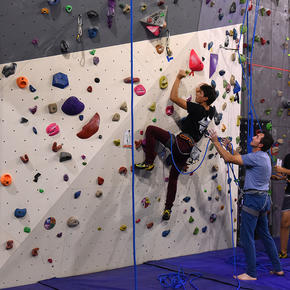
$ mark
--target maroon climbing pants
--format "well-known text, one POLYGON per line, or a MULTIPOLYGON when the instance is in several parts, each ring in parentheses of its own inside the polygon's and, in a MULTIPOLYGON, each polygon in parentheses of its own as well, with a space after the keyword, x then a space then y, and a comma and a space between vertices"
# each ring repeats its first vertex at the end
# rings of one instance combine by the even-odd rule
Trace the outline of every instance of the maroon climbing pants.
MULTIPOLYGON (((148 126, 146 130, 146 145, 144 150, 145 152, 145 164, 153 164, 156 156, 155 148, 156 146, 156 141, 160 142, 166 146, 167 142, 170 142, 170 136, 169 132, 155 126, 148 126)), ((180 171, 183 169, 189 156, 188 154, 184 155, 181 153, 190 153, 192 148, 187 141, 177 136, 172 149, 172 152, 174 159, 176 165, 180 171), (177 149, 177 144, 180 150, 177 149)), ((165 209, 171 209, 176 196, 177 187, 177 183, 179 172, 173 164, 170 170, 169 180, 167 190, 167 194, 165 206, 165 209)), ((172 140, 174 141, 174 136, 172 136, 172 140)))

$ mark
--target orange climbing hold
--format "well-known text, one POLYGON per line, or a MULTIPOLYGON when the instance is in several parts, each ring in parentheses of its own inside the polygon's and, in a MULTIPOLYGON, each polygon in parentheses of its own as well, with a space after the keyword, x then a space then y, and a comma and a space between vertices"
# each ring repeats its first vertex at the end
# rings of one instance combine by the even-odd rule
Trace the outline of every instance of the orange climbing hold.
POLYGON ((7 186, 11 184, 12 182, 12 178, 10 174, 6 173, 7 174, 3 174, 0 179, 1 183, 3 184, 1 185, 7 186))
POLYGON ((28 86, 28 79, 26 77, 22 76, 20 77, 18 77, 16 81, 17 84, 19 88, 24 88, 28 86))

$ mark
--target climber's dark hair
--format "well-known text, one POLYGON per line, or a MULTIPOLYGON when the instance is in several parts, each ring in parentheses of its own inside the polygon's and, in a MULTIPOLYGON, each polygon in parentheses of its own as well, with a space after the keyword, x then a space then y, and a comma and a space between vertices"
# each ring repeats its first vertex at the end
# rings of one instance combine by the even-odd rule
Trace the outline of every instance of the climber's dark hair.
POLYGON ((216 94, 215 90, 212 86, 205 84, 204 84, 200 86, 200 89, 204 92, 204 96, 208 98, 206 102, 207 105, 211 105, 216 99, 216 94))

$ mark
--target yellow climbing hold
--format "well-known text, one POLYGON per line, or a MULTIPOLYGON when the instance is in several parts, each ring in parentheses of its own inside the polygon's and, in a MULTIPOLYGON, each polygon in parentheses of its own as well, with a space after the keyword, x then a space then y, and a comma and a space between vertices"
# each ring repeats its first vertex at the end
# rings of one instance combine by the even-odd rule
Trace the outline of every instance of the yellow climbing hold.
POLYGON ((122 225, 120 228, 121 231, 125 231, 127 229, 127 225, 122 225))
POLYGON ((237 120, 236 125, 239 126, 240 126, 242 116, 238 115, 237 118, 237 120))
POLYGON ((156 109, 156 102, 153 102, 149 108, 150 111, 154 112, 156 109))
POLYGON ((120 146, 120 139, 116 139, 113 141, 114 145, 119 146, 120 146))
POLYGON ((221 185, 219 185, 218 184, 217 189, 220 193, 222 190, 222 189, 221 185))
POLYGON ((166 76, 162 76, 159 80, 159 84, 161 89, 164 89, 168 87, 168 80, 166 76))
POLYGON ((224 124, 222 124, 221 128, 222 132, 225 132, 226 130, 226 125, 224 124))

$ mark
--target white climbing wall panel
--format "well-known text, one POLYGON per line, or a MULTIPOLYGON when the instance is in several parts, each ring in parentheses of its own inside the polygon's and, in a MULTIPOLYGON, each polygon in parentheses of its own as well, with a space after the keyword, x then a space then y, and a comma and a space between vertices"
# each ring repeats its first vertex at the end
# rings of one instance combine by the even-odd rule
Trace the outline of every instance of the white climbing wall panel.
MULTIPOLYGON (((14 181, 7 188, 1 185, 0 210, 1 227, 0 232, 0 288, 32 283, 43 279, 81 274, 132 265, 131 171, 131 150, 122 147, 124 132, 130 128, 130 84, 125 84, 122 80, 130 75, 130 44, 97 49, 95 55, 101 59, 96 67, 89 51, 19 62, 15 75, 0 80, 0 92, 1 147, 0 154, 1 174, 10 173, 14 181), (85 105, 84 120, 80 121, 78 116, 67 116, 59 108, 69 96, 77 96, 85 105), (76 135, 97 111, 101 120, 99 132, 87 140, 79 139, 76 135), (67 73, 70 85, 64 89, 55 88, 51 84, 53 74, 59 72, 67 73), (72 153, 72 160, 60 163, 59 154, 52 151, 51 146, 54 141, 63 144, 63 151, 72 153), (27 89, 18 89, 15 78, 25 75, 37 91, 32 93, 27 89), (60 126, 60 134, 50 137, 45 133, 46 126, 54 122, 60 126), (49 231, 44 228, 44 220, 49 217, 56 217, 56 226, 49 231), (81 223, 75 228, 67 228, 66 221, 70 216, 75 216, 81 223), (19 220, 13 216, 15 208, 27 208, 27 215, 19 220), (47 105, 55 102, 58 106, 57 114, 49 114, 47 105), (120 175, 117 171, 123 165, 129 170, 126 176, 120 175), (28 164, 23 164, 19 157, 27 153, 30 159, 28 164), (14 248, 10 250, 5 249, 7 240, 14 240, 14 248), (118 109, 125 100, 128 105, 128 113, 118 109), (112 117, 117 112, 121 114, 120 122, 112 122, 112 117), (33 258, 30 251, 34 248, 39 248, 39 255, 33 258), (99 186, 96 181, 98 176, 104 177, 104 184, 99 186), (113 143, 113 139, 121 139, 121 147, 116 147, 113 143), (28 109, 36 105, 38 109, 34 116, 28 109), (95 195, 97 190, 103 190, 103 196, 98 199, 95 195), (33 182, 34 174, 42 173, 37 182, 33 182), (30 120, 25 124, 19 123, 22 116, 30 120), (81 195, 78 199, 74 199, 74 193, 81 190, 81 195), (26 225, 32 229, 28 235, 23 230, 26 225), (86 91, 89 84, 94 88, 92 94, 86 91), (123 233, 119 228, 125 223, 128 227, 123 233), (68 174, 69 182, 63 180, 64 174, 68 174), (38 135, 33 133, 32 126, 37 129, 38 135), (93 82, 96 77, 100 78, 100 83, 93 82), (62 238, 57 237, 57 233, 62 233, 62 238), (82 160, 81 155, 85 155, 86 159, 82 160), (97 138, 101 133, 102 139, 97 138)), ((160 153, 156 160, 156 168, 151 172, 135 172, 135 196, 136 218, 141 220, 136 226, 137 263, 159 259, 231 247, 230 203, 227 184, 226 166, 218 156, 211 159, 206 158, 200 169, 192 176, 181 176, 170 222, 160 222, 165 200, 167 183, 163 181, 169 172, 160 153), (218 177, 213 181, 211 169, 216 163, 219 167, 218 177), (143 208, 141 202, 144 197, 149 197, 151 204, 148 208, 143 208), (213 223, 208 222, 211 213, 216 213, 218 219, 213 223), (162 231, 172 230, 166 238, 162 237, 162 231), (152 229, 147 229, 146 223, 154 222, 152 229), (192 199, 187 203, 182 200, 187 195, 192 199), (196 236, 192 233, 197 226, 200 231, 196 236), (222 185, 222 193, 217 191, 217 185, 222 185), (190 215, 195 219, 193 223, 188 222, 190 215), (207 226, 205 234, 200 230, 207 226), (191 214, 190 207, 196 210, 191 214)), ((203 71, 183 80, 180 89, 180 94, 185 97, 195 96, 194 88, 201 82, 209 82, 209 58, 211 52, 220 55, 216 72, 213 76, 220 94, 215 104, 219 113, 224 102, 228 103, 222 121, 228 129, 222 134, 220 126, 216 128, 220 136, 232 136, 234 140, 240 133, 235 121, 240 112, 240 104, 230 102, 231 92, 223 99, 223 78, 229 82, 232 73, 241 84, 241 68, 237 61, 231 62, 232 51, 220 50, 219 45, 224 43, 225 31, 235 28, 239 31, 239 25, 220 28, 170 37, 170 45, 174 59, 168 63, 164 53, 160 55, 156 54, 155 45, 161 42, 165 45, 165 39, 134 43, 134 75, 139 77, 147 92, 144 96, 134 96, 135 140, 141 139, 140 130, 144 130, 151 123, 177 134, 178 129, 172 117, 168 117, 165 113, 171 87, 179 68, 187 69, 190 50, 194 48, 198 55, 205 58, 203 71), (164 90, 159 89, 159 78, 163 75, 168 76, 169 86, 164 90), (154 113, 147 109, 154 101, 157 105, 154 113), (215 42, 210 52, 203 43, 215 42), (217 72, 223 68, 227 73, 222 77, 217 72), (156 123, 151 122, 153 118, 157 119, 156 123)), ((143 161, 143 151, 138 150, 134 152, 136 162, 143 161)), ((175 106, 175 111, 182 117, 187 113, 175 106)), ((204 154, 207 139, 199 143, 204 154)), ((237 189, 233 186, 233 200, 237 194, 237 189)), ((236 47, 231 38, 229 47, 236 47)))

